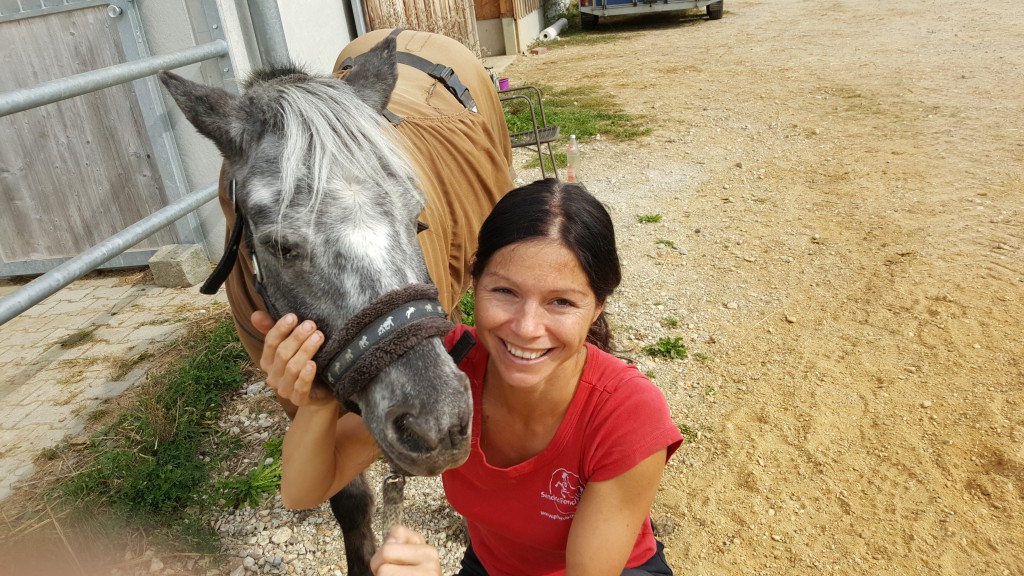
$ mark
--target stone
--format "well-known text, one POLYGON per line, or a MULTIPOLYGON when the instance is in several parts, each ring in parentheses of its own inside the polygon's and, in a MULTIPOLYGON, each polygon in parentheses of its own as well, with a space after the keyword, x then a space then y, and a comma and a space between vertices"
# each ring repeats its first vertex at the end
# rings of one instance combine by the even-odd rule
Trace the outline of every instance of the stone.
POLYGON ((162 246, 149 260, 149 266, 156 284, 163 287, 191 287, 203 281, 210 273, 211 264, 201 246, 194 244, 175 244, 162 246))

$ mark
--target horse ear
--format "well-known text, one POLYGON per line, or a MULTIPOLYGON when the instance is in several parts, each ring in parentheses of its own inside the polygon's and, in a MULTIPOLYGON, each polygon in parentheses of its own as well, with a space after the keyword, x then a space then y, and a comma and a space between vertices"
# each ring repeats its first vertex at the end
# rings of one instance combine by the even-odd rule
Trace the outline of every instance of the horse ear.
POLYGON ((356 59, 352 67, 345 76, 343 80, 351 86, 365 103, 378 112, 383 112, 397 83, 396 42, 394 37, 388 36, 368 51, 356 59))
POLYGON ((170 72, 163 71, 158 74, 161 81, 191 124, 203 135, 212 140, 225 157, 235 157, 240 149, 240 143, 237 137, 241 132, 234 122, 237 122, 235 112, 238 98, 222 89, 196 83, 170 72))

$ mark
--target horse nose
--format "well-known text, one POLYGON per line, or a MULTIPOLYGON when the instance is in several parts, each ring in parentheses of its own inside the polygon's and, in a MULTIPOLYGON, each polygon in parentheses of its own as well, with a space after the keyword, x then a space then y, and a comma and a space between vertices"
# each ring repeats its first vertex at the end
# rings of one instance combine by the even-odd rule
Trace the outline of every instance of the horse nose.
POLYGON ((424 416, 408 410, 397 412, 391 420, 392 430, 398 443, 410 453, 425 454, 440 450, 446 450, 462 445, 469 432, 469 424, 467 415, 460 414, 458 421, 447 426, 435 419, 424 416))

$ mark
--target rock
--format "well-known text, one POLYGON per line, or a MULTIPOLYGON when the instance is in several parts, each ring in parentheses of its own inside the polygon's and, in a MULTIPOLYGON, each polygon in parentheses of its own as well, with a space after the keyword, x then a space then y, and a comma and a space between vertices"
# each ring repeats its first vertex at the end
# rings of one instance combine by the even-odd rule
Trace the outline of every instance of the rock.
POLYGON ((149 572, 154 574, 159 573, 164 570, 164 564, 159 558, 155 557, 150 562, 149 572))
POLYGON ((270 540, 274 543, 279 545, 284 543, 288 541, 292 537, 292 533, 291 529, 286 526, 280 528, 271 536, 270 540))

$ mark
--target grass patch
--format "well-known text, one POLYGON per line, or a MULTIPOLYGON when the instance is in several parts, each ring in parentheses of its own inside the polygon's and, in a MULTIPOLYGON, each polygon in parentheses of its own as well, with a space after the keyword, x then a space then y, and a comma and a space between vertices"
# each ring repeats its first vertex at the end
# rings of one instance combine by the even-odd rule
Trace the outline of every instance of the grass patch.
POLYGON ((705 353, 699 352, 695 352, 693 355, 694 360, 700 363, 705 364, 709 362, 710 358, 705 353))
POLYGON ((85 468, 54 488, 56 499, 71 508, 94 517, 98 515, 116 524, 150 531, 191 547, 216 545, 216 533, 205 527, 192 506, 206 499, 211 490, 211 474, 229 453, 230 445, 216 423, 229 394, 243 387, 248 357, 237 338, 233 322, 222 315, 213 324, 191 332, 175 344, 177 349, 188 352, 149 378, 139 400, 89 440, 85 468))
POLYGON ((655 241, 655 244, 658 245, 664 246, 668 248, 675 248, 675 243, 671 240, 663 239, 659 239, 655 241))
POLYGON ((647 345, 643 347, 643 352, 653 357, 674 360, 682 360, 688 358, 688 351, 685 345, 679 337, 667 338, 669 337, 662 337, 654 344, 647 345))
POLYGON ((657 223, 661 222, 662 218, 661 214, 650 214, 646 215, 637 215, 637 219, 638 223, 657 223))
POLYGON ((679 323, 678 319, 671 317, 665 317, 660 320, 661 327, 674 328, 678 327, 679 323))
MULTIPOLYGON (((560 167, 566 166, 565 147, 571 134, 576 134, 578 142, 586 142, 598 136, 624 141, 633 140, 651 133, 653 129, 648 125, 646 118, 624 112, 612 94, 590 86, 576 86, 560 89, 543 86, 537 86, 542 90, 546 124, 560 127, 560 138, 551 144, 556 151, 555 160, 560 167)), ((533 130, 530 106, 521 100, 516 99, 504 103, 506 122, 511 133, 533 130)), ((534 100, 533 108, 539 125, 541 121, 539 108, 534 100)), ((527 167, 539 167, 539 160, 534 160, 527 167)), ((531 95, 525 91, 518 94, 531 95)))

